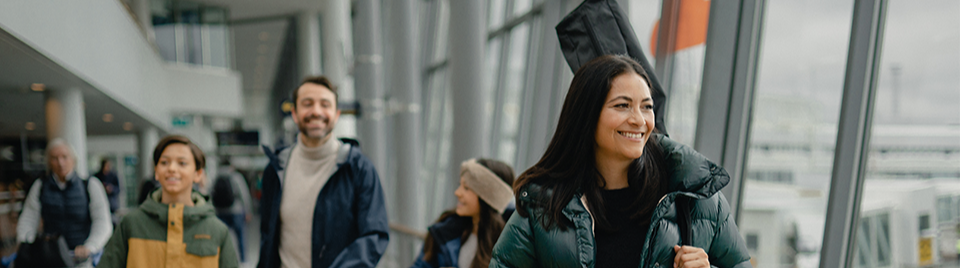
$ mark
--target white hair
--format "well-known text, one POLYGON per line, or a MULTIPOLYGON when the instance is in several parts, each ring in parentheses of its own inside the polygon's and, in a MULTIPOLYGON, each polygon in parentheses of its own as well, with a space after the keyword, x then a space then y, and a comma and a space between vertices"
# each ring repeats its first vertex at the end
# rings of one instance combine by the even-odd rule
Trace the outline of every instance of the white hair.
POLYGON ((62 138, 56 138, 48 142, 46 149, 46 155, 48 158, 50 154, 53 149, 61 146, 66 148, 70 157, 75 160, 76 158, 76 154, 73 148, 67 141, 62 138))

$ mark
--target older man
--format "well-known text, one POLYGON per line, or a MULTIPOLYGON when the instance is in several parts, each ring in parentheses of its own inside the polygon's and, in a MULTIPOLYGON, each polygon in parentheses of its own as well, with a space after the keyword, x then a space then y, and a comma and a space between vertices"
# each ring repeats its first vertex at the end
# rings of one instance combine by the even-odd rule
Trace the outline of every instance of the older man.
POLYGON ((92 262, 91 256, 98 256, 102 248, 110 237, 112 230, 109 206, 103 185, 96 179, 90 180, 80 178, 74 170, 75 162, 75 154, 70 145, 61 139, 55 139, 47 145, 47 158, 50 174, 37 179, 28 192, 17 226, 17 239, 21 242, 32 243, 36 237, 39 225, 42 220, 44 233, 57 233, 64 237, 69 248, 73 250, 75 258, 83 261, 77 267, 89 267, 92 262))

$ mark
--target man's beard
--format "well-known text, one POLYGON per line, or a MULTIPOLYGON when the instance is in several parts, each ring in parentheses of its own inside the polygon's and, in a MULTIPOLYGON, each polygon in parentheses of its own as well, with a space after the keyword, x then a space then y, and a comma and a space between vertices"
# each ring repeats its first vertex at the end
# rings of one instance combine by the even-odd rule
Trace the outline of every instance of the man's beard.
POLYGON ((322 140, 331 134, 334 126, 330 124, 329 119, 322 118, 318 116, 313 116, 309 117, 305 117, 302 124, 298 124, 298 129, 303 136, 313 139, 322 140), (315 120, 321 120, 325 123, 326 127, 320 128, 321 132, 317 135, 311 135, 309 130, 306 126, 308 122, 315 120))

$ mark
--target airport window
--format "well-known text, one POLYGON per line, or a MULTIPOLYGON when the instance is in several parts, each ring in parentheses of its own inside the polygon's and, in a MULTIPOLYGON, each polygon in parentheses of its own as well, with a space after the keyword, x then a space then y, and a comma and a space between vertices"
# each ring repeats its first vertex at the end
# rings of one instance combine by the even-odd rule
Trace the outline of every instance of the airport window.
MULTIPOLYGON (((663 12, 672 12, 667 9, 663 9, 659 18, 651 27, 659 28, 667 23, 662 18, 672 17, 676 18, 676 32, 671 34, 674 38, 674 47, 666 51, 664 55, 656 55, 652 61, 656 65, 657 75, 667 94, 666 113, 664 120, 671 138, 685 144, 693 145, 697 122, 706 47, 706 36, 710 5, 710 1, 680 1, 679 7, 671 17, 663 12)), ((656 45, 663 42, 651 42, 651 51, 657 51, 656 45)), ((659 34, 659 29, 654 29, 654 34, 659 34)), ((651 39, 658 40, 652 35, 651 39)))
POLYGON ((538 35, 544 26, 540 23, 542 4, 529 0, 511 0, 499 1, 489 1, 488 28, 489 32, 485 65, 488 71, 490 91, 493 102, 493 117, 491 133, 491 153, 498 159, 515 166, 517 165, 517 152, 521 117, 523 116, 521 106, 524 102, 523 93, 532 84, 531 67, 537 60, 537 53, 531 53, 530 48, 538 46, 538 35))
MULTIPOLYGON (((876 80, 876 94, 865 178, 859 215, 870 215, 880 210, 891 211, 886 215, 879 217, 878 240, 869 241, 876 244, 878 266, 942 266, 955 264, 955 250, 945 250, 946 245, 956 245, 956 219, 951 209, 953 197, 960 195, 960 155, 948 153, 960 149, 956 136, 960 131, 960 92, 956 89, 960 81, 960 54, 957 49, 960 45, 960 35, 955 26, 960 24, 957 12, 960 8, 960 1, 926 1, 921 3, 899 0, 890 0, 888 4, 876 80), (892 210, 883 207, 895 207, 900 209, 892 210)), ((868 216, 859 218, 864 222, 868 216)))
POLYGON ((778 245, 792 243, 789 247, 800 249, 794 259, 782 256, 787 251, 767 251, 755 257, 757 267, 792 266, 818 266, 824 231, 827 197, 829 192, 834 151, 853 10, 853 0, 827 2, 793 2, 765 1, 760 38, 760 55, 758 59, 751 120, 747 145, 750 150, 746 154, 741 209, 738 216, 741 229, 764 228, 764 223, 742 219, 753 218, 771 208, 787 216, 777 218, 781 225, 797 225, 795 239, 791 240, 791 230, 784 229, 774 234, 778 245), (772 263, 780 260, 792 263, 772 263))
POLYGON ((425 213, 429 217, 435 217, 447 208, 448 203, 440 201, 449 196, 445 191, 449 188, 447 184, 452 183, 447 172, 449 163, 450 148, 453 118, 453 111, 451 95, 449 91, 449 79, 447 73, 447 49, 449 22, 449 0, 430 0, 422 3, 423 10, 421 16, 425 17, 422 28, 424 38, 423 42, 428 47, 424 53, 424 88, 422 108, 424 107, 423 118, 425 141, 423 150, 423 179, 424 193, 427 193, 425 213))

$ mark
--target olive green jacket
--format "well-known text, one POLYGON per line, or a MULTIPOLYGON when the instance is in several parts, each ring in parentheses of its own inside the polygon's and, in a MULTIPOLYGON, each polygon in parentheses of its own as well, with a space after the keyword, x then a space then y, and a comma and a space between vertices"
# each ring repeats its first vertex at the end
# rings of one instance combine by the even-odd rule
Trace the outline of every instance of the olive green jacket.
POLYGON ((195 206, 186 206, 182 204, 160 204, 160 189, 152 193, 137 209, 126 215, 117 227, 104 249, 104 253, 97 267, 141 267, 145 268, 178 267, 231 268, 238 267, 238 257, 231 239, 228 234, 228 227, 215 216, 214 207, 195 191, 192 195, 195 206))
MULTIPOLYGON (((690 233, 692 246, 703 248, 709 256, 710 265, 717 267, 751 267, 749 254, 730 213, 730 207, 719 190, 729 182, 729 175, 721 168, 690 148, 660 135, 653 135, 665 154, 670 190, 660 201, 652 213, 651 224, 644 243, 639 267, 672 267, 675 254, 672 246, 682 244, 677 222, 677 197, 682 196, 689 197, 687 205, 690 211, 690 233)), ((530 217, 523 217, 516 213, 509 219, 494 249, 490 267, 594 267, 596 254, 592 215, 585 206, 585 199, 582 194, 575 194, 561 213, 574 226, 563 231, 558 228, 544 229, 539 220, 545 216, 541 207, 535 204, 541 200, 548 200, 553 192, 530 183, 519 191, 517 209, 525 209, 530 217)))

